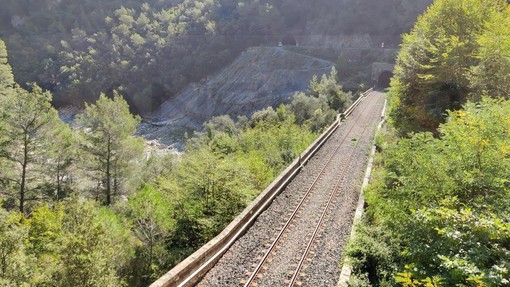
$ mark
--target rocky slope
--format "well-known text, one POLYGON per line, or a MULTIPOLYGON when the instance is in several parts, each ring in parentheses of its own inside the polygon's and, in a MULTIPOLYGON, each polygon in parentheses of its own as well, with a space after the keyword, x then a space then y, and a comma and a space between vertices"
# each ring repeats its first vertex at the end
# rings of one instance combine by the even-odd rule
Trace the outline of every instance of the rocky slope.
POLYGON ((313 75, 321 76, 325 73, 329 73, 334 64, 328 61, 287 50, 283 47, 256 47, 245 51, 230 65, 211 78, 200 83, 191 85, 171 99, 163 103, 158 110, 152 114, 152 121, 163 127, 167 125, 195 128, 199 128, 202 124, 213 116, 228 114, 234 117, 238 115, 245 115, 249 116, 255 111, 270 106, 277 106, 282 103, 288 102, 291 96, 297 91, 301 91, 306 89, 313 75))

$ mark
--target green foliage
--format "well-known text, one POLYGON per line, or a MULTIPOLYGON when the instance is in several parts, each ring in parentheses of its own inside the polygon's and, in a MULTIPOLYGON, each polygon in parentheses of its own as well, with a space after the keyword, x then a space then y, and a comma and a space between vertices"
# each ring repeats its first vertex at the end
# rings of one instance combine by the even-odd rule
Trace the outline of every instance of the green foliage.
POLYGON ((462 204, 454 200, 443 202, 438 209, 425 209, 415 214, 415 222, 423 222, 422 230, 419 235, 427 234, 421 238, 416 238, 416 243, 409 255, 419 259, 413 262, 419 272, 425 273, 422 264, 427 264, 431 261, 437 264, 441 276, 447 282, 461 282, 468 286, 503 286, 508 283, 510 250, 506 247, 510 239, 508 232, 510 225, 507 219, 509 212, 503 213, 495 212, 479 209, 462 204), (434 255, 430 254, 430 250, 425 250, 426 247, 434 250, 434 255))
POLYGON ((165 242, 171 235, 174 232, 176 223, 174 219, 174 207, 168 195, 158 190, 151 186, 146 186, 144 189, 130 198, 128 204, 128 216, 133 222, 132 232, 141 243, 137 248, 136 253, 136 258, 133 262, 131 273, 137 282, 131 282, 138 286, 144 286, 149 284, 161 275, 170 264, 168 263, 170 255, 166 249, 165 242))
POLYGON ((5 286, 124 286, 119 275, 125 274, 122 269, 133 257, 134 244, 129 230, 112 211, 100 209, 95 202, 70 198, 52 207, 44 205, 35 208, 29 219, 23 220, 22 214, 0 210, 0 251, 1 263, 0 282, 5 286))
POLYGON ((40 168, 43 163, 51 158, 48 152, 52 144, 51 136, 59 122, 56 110, 51 105, 51 94, 36 85, 31 85, 31 91, 25 90, 18 86, 14 86, 14 91, 3 99, 0 109, 0 117, 2 121, 2 127, 0 127, 0 161, 2 161, 1 171, 3 174, 4 187, 11 199, 22 213, 26 211, 25 206, 28 201, 39 201, 45 196, 39 190, 47 174, 40 168))
POLYGON ((108 250, 107 251, 112 253, 103 254, 106 256, 111 256, 108 263, 108 268, 113 268, 117 277, 125 284, 130 278, 135 277, 130 266, 133 262, 137 262, 136 249, 142 245, 135 235, 132 231, 133 224, 129 217, 117 210, 106 207, 100 207, 94 219, 94 224, 100 225, 104 232, 104 236, 105 240, 99 248, 112 248, 112 251, 108 250))
POLYGON ((62 223, 65 234, 64 235, 61 244, 59 267, 55 275, 56 279, 56 286, 121 286, 121 282, 116 273, 116 268, 123 263, 117 256, 125 256, 122 246, 119 242, 123 238, 116 238, 115 230, 110 229, 111 223, 107 221, 99 220, 99 209, 94 202, 70 198, 64 206, 65 215, 62 223))
POLYGON ((353 281, 357 281, 366 282, 364 286, 388 286, 389 282, 393 282, 392 273, 398 270, 396 265, 392 259, 399 254, 395 240, 384 228, 377 226, 370 226, 365 223, 356 225, 356 234, 349 244, 344 252, 350 259, 350 263, 358 278, 353 281))
POLYGON ((269 118, 263 121, 258 121, 256 125, 252 128, 247 130, 240 135, 240 148, 242 153, 237 154, 239 158, 254 157, 256 153, 259 158, 263 160, 265 167, 256 165, 256 161, 249 164, 251 168, 260 172, 268 172, 272 171, 271 177, 261 182, 256 182, 256 185, 267 185, 266 181, 271 180, 275 177, 303 151, 314 139, 314 132, 309 129, 306 125, 301 126, 295 123, 294 116, 288 108, 282 106, 275 112, 279 120, 269 118))
POLYGON ((478 65, 471 68, 471 72, 468 77, 470 81, 472 92, 469 98, 479 100, 481 95, 488 94, 500 97, 510 98, 510 79, 508 75, 510 75, 510 32, 508 28, 510 24, 510 7, 507 7, 503 12, 491 17, 485 25, 485 31, 477 40, 479 46, 479 51, 477 54, 479 61, 478 65))
POLYGON ((7 60, 7 51, 5 45, 5 44, 0 38, 0 97, 4 97, 9 91, 12 87, 14 83, 14 79, 12 74, 12 70, 7 60))
POLYGON ((419 286, 428 287, 435 287, 444 286, 442 282, 441 278, 437 277, 433 278, 434 279, 428 278, 421 280, 413 279, 413 277, 412 273, 406 272, 402 272, 404 273, 398 273, 395 277, 395 281, 404 287, 421 287, 419 286))
MULTIPOLYGON (((158 201, 166 206, 161 212, 165 212, 168 221, 168 217, 172 218, 172 224, 167 231, 161 233, 157 246, 166 246, 159 254, 166 254, 166 260, 158 259, 159 266, 173 266, 216 235, 291 162, 314 140, 316 134, 311 131, 308 125, 298 125, 292 112, 288 107, 282 105, 276 109, 268 108, 254 113, 250 121, 242 117, 236 123, 228 116, 217 117, 204 124, 204 132, 195 134, 187 143, 186 151, 168 173, 159 178, 155 187, 146 187, 142 193, 163 198, 158 201)), ((162 230, 161 223, 154 222, 155 230, 162 230)), ((160 271, 155 264, 152 274, 156 275, 160 271)), ((154 207, 147 207, 142 210, 153 210, 154 207)), ((130 199, 135 199, 138 195, 130 199)))
POLYGON ((369 220, 365 224, 359 237, 348 250, 361 266, 360 271, 368 273, 372 284, 382 284, 381 271, 370 272, 371 264, 365 258, 377 258, 374 262, 395 279, 399 286, 508 286, 510 271, 510 223, 509 219, 510 193, 507 176, 510 169, 508 158, 510 142, 509 101, 491 99, 484 97, 478 104, 467 102, 463 110, 449 112, 448 121, 439 128, 440 138, 434 138, 430 133, 420 133, 387 146, 383 151, 382 161, 385 170, 367 194, 369 220), (371 234, 363 234, 364 230, 380 230, 385 236, 377 236, 387 248, 401 252, 382 254, 379 248, 372 250, 371 234), (365 252, 351 252, 358 250, 360 245, 365 252), (383 238, 393 238, 390 242, 383 238))
POLYGON ((52 143, 48 148, 48 154, 51 159, 52 160, 46 163, 46 168, 49 178, 52 178, 46 184, 45 190, 48 196, 49 197, 55 200, 61 200, 68 196, 76 189, 76 185, 73 181, 75 172, 75 160, 77 156, 77 140, 75 135, 69 126, 65 123, 61 121, 57 121, 50 133, 49 138, 52 138, 52 143))
POLYGON ((204 226, 210 226, 213 231, 204 230, 205 234, 204 238, 210 238, 218 230, 220 230, 228 224, 245 206, 247 202, 246 196, 254 193, 252 185, 250 183, 250 176, 247 169, 237 163, 236 159, 230 156, 217 155, 206 147, 187 153, 180 164, 176 167, 177 177, 177 181, 182 183, 183 188, 188 192, 188 200, 195 202, 195 208, 199 209, 203 216, 203 220, 211 221, 204 226))
POLYGON ((315 75, 311 80, 309 88, 306 94, 301 92, 295 94, 289 106, 290 110, 294 114, 296 123, 300 125, 306 124, 310 126, 312 131, 318 132, 332 123, 339 112, 343 111, 349 106, 352 101, 352 93, 343 92, 342 86, 337 83, 337 73, 336 68, 333 68, 329 76, 324 75, 319 82, 315 75))
POLYGON ((264 109, 257 111, 252 114, 251 119, 252 126, 255 126, 261 124, 275 124, 278 120, 278 115, 274 109, 271 106, 264 109))
POLYGON ((36 208, 31 215, 30 219, 26 222, 29 227, 29 236, 30 246, 32 253, 39 257, 47 254, 51 254, 57 252, 60 246, 59 242, 61 239, 63 231, 62 228, 62 223, 64 214, 60 204, 53 208, 43 205, 36 208))
MULTIPOLYGON (((30 93, 16 86, 17 93, 9 94, 4 100, 1 132, 2 146, 2 187, 16 191, 16 175, 25 169, 16 166, 26 160, 25 179, 27 194, 39 196, 37 203, 30 205, 25 217, 2 209, 0 247, 3 260, 1 284, 7 286, 146 286, 220 232, 262 190, 313 141, 316 135, 310 128, 314 125, 308 118, 303 125, 297 124, 294 112, 287 105, 255 112, 251 119, 240 117, 236 123, 228 116, 217 117, 204 124, 204 132, 197 133, 188 143, 185 153, 177 159, 173 156, 161 156, 149 152, 147 161, 141 159, 142 145, 141 140, 133 136, 141 118, 131 115, 127 102, 116 92, 111 100, 103 94, 95 104, 87 104, 84 112, 77 117, 77 126, 73 130, 60 121, 50 103, 51 95, 35 85, 30 93), (14 161, 24 146, 28 147, 26 156, 14 161), (90 179, 98 181, 97 189, 89 187, 90 179), (127 201, 114 200, 125 194, 127 201), (98 202, 107 203, 109 206, 99 207, 98 202), (94 197, 95 201, 86 198, 94 197)), ((14 209, 15 201, 2 192, 3 208, 14 209)), ((327 95, 320 94, 322 104, 329 112, 328 119, 333 119, 334 111, 328 106, 327 95)), ((331 122, 321 117, 322 123, 318 129, 331 122)), ((325 83, 331 84, 329 77, 325 83)))
POLYGON ((401 134, 417 131, 434 131, 445 118, 445 111, 449 109, 458 109, 469 99, 479 99, 482 92, 494 96, 505 96, 507 92, 501 92, 508 84, 507 71, 510 66, 505 57, 508 57, 508 41, 501 41, 508 32, 507 20, 510 16, 507 1, 457 0, 437 0, 419 19, 411 33, 404 35, 395 70, 395 75, 391 84, 391 117, 396 127, 401 134), (501 75, 489 80, 493 74, 501 75))
POLYGON ((323 110, 328 108, 324 98, 318 99, 320 98, 311 97, 301 92, 295 94, 289 107, 293 111, 295 115, 297 125, 298 124, 305 124, 306 121, 313 119, 314 115, 321 115, 323 110))
POLYGON ((64 236, 63 223, 64 213, 61 205, 57 204, 54 208, 44 205, 35 208, 29 219, 25 223, 28 229, 29 238, 26 244, 30 253, 34 256, 36 260, 31 281, 32 284, 45 286, 45 285, 55 281, 53 277, 59 267, 61 244, 64 236))
POLYGON ((1 208, 0 213, 0 284, 7 287, 24 286, 30 286, 29 282, 32 275, 34 258, 27 253, 25 242, 28 240, 28 229, 21 222, 23 215, 15 212, 7 212, 1 208))
MULTIPOLYGON (((197 132, 187 145, 185 153, 177 157, 172 155, 162 156, 147 150, 146 158, 142 159, 143 143, 134 135, 141 118, 131 115, 127 102, 115 91, 111 99, 102 94, 94 104, 86 104, 73 129, 60 121, 50 104, 51 94, 34 85, 30 92, 15 86, 14 92, 2 98, 0 137, 2 155, 0 174, 2 208, 0 212, 0 284, 7 286, 146 286, 216 235, 291 162, 316 138, 318 132, 334 120, 335 110, 347 102, 333 70, 331 75, 311 84, 313 95, 303 97, 315 105, 308 111, 303 112, 298 104, 265 109, 254 113, 251 118, 239 117, 235 122, 228 116, 216 117, 204 124, 204 132, 197 132), (23 215, 6 210, 16 209, 16 191, 21 188, 20 181, 25 183, 25 201, 35 199, 23 215)), ((135 12, 128 7, 118 11, 119 26, 147 23, 148 19, 133 17, 135 12)), ((74 37, 83 37, 86 32, 73 29, 74 37)), ((145 45, 136 35, 131 39, 139 45, 145 45)), ((197 9, 192 15, 201 15, 197 9)), ((23 202, 21 192, 18 201, 23 202)))
MULTIPOLYGON (((188 55, 194 44, 202 45, 187 37, 198 33, 207 36, 215 31, 208 31, 207 27, 215 27, 210 17, 215 1, 187 1, 174 1, 169 8, 159 9, 147 3, 139 10, 122 6, 106 19, 104 28, 90 35, 75 28, 73 38, 64 42, 63 49, 59 55, 58 82, 63 84, 57 89, 66 93, 70 99, 59 98, 77 103, 83 100, 81 93, 86 90, 93 95, 106 90, 117 89, 122 90, 136 113, 147 112, 157 107, 160 103, 192 80, 197 81, 207 75, 202 71, 189 71, 190 68, 200 64, 203 57, 199 55, 188 55), (166 69, 172 65, 172 70, 166 69), (153 75, 147 77, 148 72, 153 75), (176 64, 176 59, 181 59, 176 64), (165 70, 165 73, 158 72, 165 70)), ((85 100, 94 100, 92 97, 85 100)))
POLYGON ((124 184, 129 178, 131 164, 140 159, 143 151, 143 143, 141 139, 134 136, 141 119, 137 116, 133 116, 129 111, 129 107, 126 101, 115 91, 113 99, 107 98, 103 93, 96 103, 91 105, 87 104, 84 113, 79 115, 77 119, 79 123, 83 128, 80 133, 81 137, 80 143, 83 154, 82 163, 90 168, 93 173, 94 178, 99 183, 98 187, 102 193, 101 197, 105 205, 110 205, 113 201, 115 197, 125 193, 124 184))
POLYGON ((227 115, 222 115, 224 116, 220 116, 214 117, 206 123, 204 124, 204 128, 207 133, 207 138, 212 139, 218 132, 222 132, 225 133, 229 136, 231 136, 238 132, 237 128, 233 120, 227 115))
POLYGON ((308 93, 310 95, 317 98, 325 97, 327 100, 328 106, 336 112, 338 113, 346 109, 350 105, 352 96, 350 92, 346 93, 342 91, 342 85, 337 84, 337 80, 338 72, 334 66, 328 78, 327 74, 323 76, 319 82, 316 77, 312 79, 308 93))

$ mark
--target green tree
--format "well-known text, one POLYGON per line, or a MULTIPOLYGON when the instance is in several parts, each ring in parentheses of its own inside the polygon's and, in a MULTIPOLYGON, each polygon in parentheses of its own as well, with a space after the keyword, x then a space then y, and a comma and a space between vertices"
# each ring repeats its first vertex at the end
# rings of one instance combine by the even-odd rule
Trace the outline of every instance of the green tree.
POLYGON ((94 224, 99 225, 104 232, 103 241, 98 247, 99 251, 103 253, 103 257, 107 262, 107 268, 112 268, 121 282, 121 286, 126 285, 131 286, 127 283, 135 276, 132 271, 132 266, 137 264, 136 250, 140 247, 140 242, 136 236, 132 231, 133 225, 131 220, 122 211, 125 205, 119 205, 113 208, 103 206, 98 210, 97 215, 94 219, 94 224))
POLYGON ((318 132, 333 122, 338 113, 329 107, 328 100, 326 95, 319 95, 319 97, 309 96, 301 92, 295 94, 289 106, 290 110, 294 113, 297 125, 306 125, 310 126, 313 132, 318 132))
POLYGON ((320 81, 318 81, 316 76, 314 76, 311 82, 309 87, 308 94, 317 98, 319 98, 322 96, 326 97, 329 107, 337 112, 341 112, 347 108, 351 102, 352 94, 349 92, 347 93, 342 90, 342 86, 337 83, 337 79, 338 73, 335 67, 333 67, 329 76, 323 75, 320 81))
POLYGON ((510 24, 510 7, 508 7, 501 12, 495 15, 487 21, 485 31, 477 40, 480 47, 477 53, 477 57, 480 61, 477 66, 472 67, 469 79, 471 84, 472 92, 470 96, 471 100, 479 100, 482 95, 493 95, 499 97, 510 98, 510 31, 508 28, 510 24))
POLYGON ((67 286, 71 284, 79 286, 122 286, 131 276, 129 267, 134 257, 135 247, 138 243, 131 233, 129 224, 109 208, 98 206, 97 202, 85 200, 72 196, 52 206, 42 205, 35 207, 29 218, 20 223, 20 217, 14 217, 19 221, 10 223, 9 228, 5 233, 18 232, 19 236, 25 236, 18 241, 25 254, 24 258, 12 253, 11 260, 2 261, 7 263, 8 268, 19 268, 19 272, 26 272, 23 266, 29 266, 29 286, 67 286), (25 260, 18 263, 14 260, 25 260))
POLYGON ((30 283, 33 275, 34 267, 34 257, 28 254, 25 242, 28 238, 28 228, 21 223, 23 216, 22 214, 15 212, 8 212, 0 208, 0 283, 2 286, 11 287, 20 286, 25 287, 32 286, 30 283))
POLYGON ((143 243, 137 250, 137 256, 132 271, 140 281, 136 284, 146 286, 159 277, 158 276, 168 268, 169 256, 165 243, 175 230, 175 221, 173 212, 174 208, 167 194, 150 186, 146 186, 144 189, 129 198, 128 207, 128 215, 133 221, 133 234, 143 243))
POLYGON ((80 146, 84 153, 84 157, 82 160, 95 174, 94 179, 97 180, 103 192, 102 200, 104 204, 111 205, 115 196, 119 196, 122 191, 123 184, 129 177, 129 164, 135 162, 140 159, 143 151, 143 143, 141 139, 134 136, 141 118, 130 113, 128 103, 115 91, 113 99, 107 98, 103 93, 95 104, 86 104, 85 111, 77 117, 79 124, 82 125, 81 133, 80 146))
POLYGON ((481 45, 476 41, 484 32, 486 23, 498 14, 505 10, 508 2, 503 0, 493 1, 471 0, 437 0, 416 23, 411 33, 404 35, 401 49, 399 53, 390 91, 391 97, 391 116, 398 130, 403 134, 413 131, 434 131, 445 118, 445 110, 450 109, 458 109, 469 99, 470 89, 469 73, 473 66, 477 66, 481 60, 476 54, 481 45))
POLYGON ((15 200, 20 212, 25 213, 25 206, 28 201, 40 200, 45 195, 35 192, 44 182, 46 176, 43 165, 48 158, 48 149, 51 140, 50 136, 59 120, 56 110, 51 105, 51 95, 48 91, 44 91, 36 85, 31 85, 31 91, 27 91, 18 86, 14 87, 14 92, 8 97, 0 108, 3 125, 0 137, 2 150, 0 154, 4 165, 3 170, 8 196, 15 200))
POLYGON ((352 96, 351 92, 344 92, 341 85, 337 81, 338 74, 336 68, 333 67, 329 76, 324 74, 320 80, 314 75, 306 93, 299 92, 294 95, 289 106, 291 112, 294 114, 296 123, 299 125, 308 124, 313 132, 317 132, 332 123, 336 115, 348 107, 352 100, 352 96))
POLYGON ((117 257, 125 251, 124 246, 118 244, 119 238, 115 238, 115 234, 108 229, 109 225, 109 220, 105 222, 100 221, 100 209, 95 202, 72 198, 64 201, 64 209, 65 215, 62 222, 64 235, 61 246, 59 266, 55 275, 55 286, 81 286, 85 287, 96 286, 122 286, 122 282, 117 274, 117 268, 124 262, 117 257))
POLYGON ((249 174, 246 169, 238 164, 230 157, 225 157, 220 154, 216 154, 210 151, 205 147, 188 153, 181 163, 176 167, 178 178, 189 195, 191 199, 197 200, 201 207, 204 217, 210 217, 216 230, 218 226, 225 226, 246 205, 246 195, 252 193, 253 186, 250 183, 249 174))
MULTIPOLYGON (((4 0, 0 16, 0 31, 10 49, 11 61, 20 83, 38 81, 44 87, 52 87, 57 102, 80 104, 84 101, 93 102, 100 92, 122 87, 127 100, 138 113, 147 112, 191 82, 197 82, 222 68, 249 46, 275 45, 286 32, 303 31, 315 36, 347 34, 362 35, 366 39, 370 38, 378 44, 383 40, 387 46, 395 46, 399 43, 401 34, 409 29, 419 13, 423 12, 433 0, 317 0, 313 3, 306 0, 233 1, 229 0, 172 0, 166 1, 154 0, 140 1, 114 0, 98 3, 92 0, 69 0, 64 3, 52 0, 41 0, 36 3, 28 0, 4 0)), ((358 83, 351 85, 357 89, 358 83)))
POLYGON ((122 88, 125 97, 135 112, 146 113, 156 108, 159 104, 192 80, 199 80, 207 75, 208 68, 205 63, 211 59, 204 60, 208 55, 195 55, 199 53, 203 53, 203 49, 188 49, 191 45, 196 47, 209 46, 209 38, 204 37, 204 41, 197 41, 192 37, 180 37, 190 35, 199 35, 208 36, 214 33, 215 24, 210 15, 215 1, 186 1, 171 1, 163 6, 148 2, 137 7, 122 6, 107 17, 101 27, 92 34, 80 29, 73 29, 72 38, 62 41, 61 51, 56 62, 59 66, 52 81, 61 83, 57 88, 60 100, 67 100, 78 104, 84 100, 91 101, 95 98, 85 98, 84 95, 95 95, 102 91, 122 88), (168 66, 175 67, 165 73, 160 73, 168 66))
POLYGON ((56 200, 62 200, 72 192, 75 187, 73 180, 74 178, 74 165, 77 155, 75 134, 67 124, 63 122, 58 122, 54 129, 52 129, 50 137, 53 143, 49 146, 48 150, 51 161, 46 163, 46 168, 49 178, 47 183, 48 187, 47 190, 49 194, 47 195, 56 200))
POLYGON ((45 205, 36 207, 25 224, 28 228, 28 240, 22 243, 27 247, 29 253, 34 256, 36 260, 31 282, 35 285, 40 286, 45 286, 54 284, 54 275, 57 271, 59 267, 62 242, 64 241, 63 220, 65 215, 61 204, 56 204, 52 207, 45 205))
POLYGON ((14 79, 12 74, 12 70, 9 64, 8 65, 7 52, 6 47, 4 42, 0 39, 0 97, 1 97, 5 96, 8 92, 8 90, 12 87, 14 83, 14 79))

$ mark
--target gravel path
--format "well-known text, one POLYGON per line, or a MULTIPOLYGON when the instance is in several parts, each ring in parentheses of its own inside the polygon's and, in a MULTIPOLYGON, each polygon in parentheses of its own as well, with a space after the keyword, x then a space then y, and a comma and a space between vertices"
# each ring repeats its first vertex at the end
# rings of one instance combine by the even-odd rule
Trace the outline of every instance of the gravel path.
POLYGON ((323 208, 337 180, 341 181, 341 188, 334 193, 336 198, 324 221, 323 227, 319 231, 318 237, 298 280, 303 286, 335 286, 341 270, 339 265, 344 244, 349 235, 363 175, 376 126, 380 119, 380 115, 384 101, 384 95, 373 91, 359 106, 301 171, 266 211, 261 214, 250 230, 233 245, 197 286, 240 286, 250 275, 290 215, 330 157, 340 144, 340 148, 310 194, 299 214, 285 233, 256 279, 257 286, 286 286, 296 266, 322 212, 323 208), (340 174, 347 175, 339 179, 340 174))

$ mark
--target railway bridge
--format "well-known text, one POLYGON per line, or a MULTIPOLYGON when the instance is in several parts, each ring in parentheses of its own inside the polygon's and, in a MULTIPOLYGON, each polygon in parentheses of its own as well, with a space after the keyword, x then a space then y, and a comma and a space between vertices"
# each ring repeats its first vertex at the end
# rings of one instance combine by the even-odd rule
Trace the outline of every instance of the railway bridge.
POLYGON ((385 103, 384 94, 372 90, 365 93, 348 109, 338 117, 338 121, 332 125, 297 159, 249 206, 218 236, 154 283, 150 287, 184 286, 336 286, 341 274, 342 268, 339 264, 342 260, 343 248, 351 232, 355 213, 359 211, 360 188, 372 145, 376 128, 380 122, 385 103))

